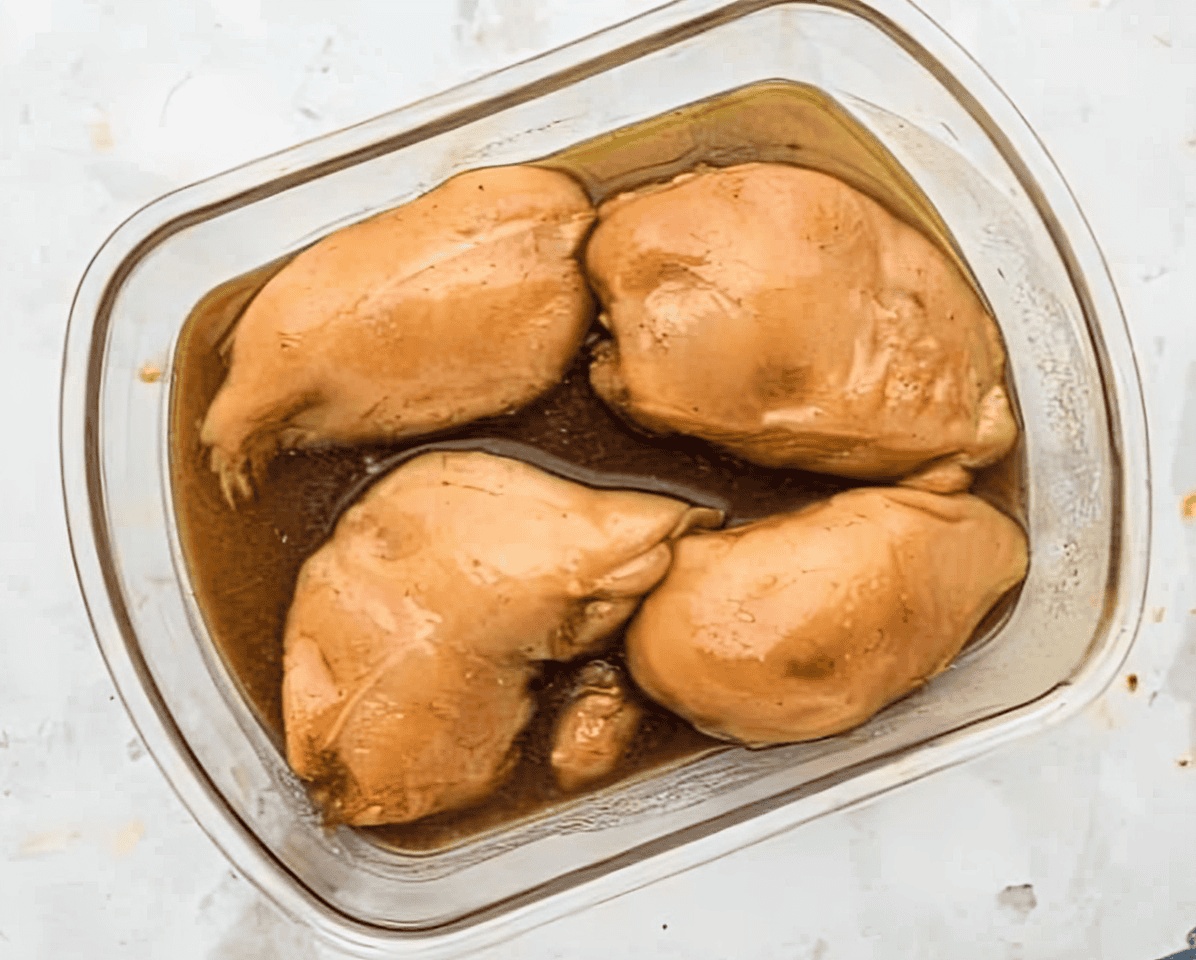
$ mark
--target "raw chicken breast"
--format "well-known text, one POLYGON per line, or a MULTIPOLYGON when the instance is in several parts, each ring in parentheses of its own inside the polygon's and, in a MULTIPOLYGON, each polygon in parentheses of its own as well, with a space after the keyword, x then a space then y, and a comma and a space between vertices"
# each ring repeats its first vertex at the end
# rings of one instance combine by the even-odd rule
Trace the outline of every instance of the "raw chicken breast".
POLYGON ((667 184, 620 196, 604 204, 586 253, 587 270, 606 311, 602 318, 615 337, 597 350, 590 377, 599 395, 625 417, 653 431, 701 436, 763 466, 800 468, 859 478, 897 478, 928 467, 925 485, 944 492, 969 486, 968 468, 992 463, 1010 448, 1017 431, 1003 384, 1004 353, 997 328, 966 280, 934 245, 870 199, 828 175, 787 165, 754 163, 713 171, 685 174, 667 184))
POLYGON ((593 650, 631 615, 643 594, 658 582, 671 563, 672 541, 692 526, 720 524, 722 513, 657 495, 591 489, 510 459, 483 453, 445 452, 420 455, 380 481, 341 518, 332 537, 302 567, 285 630, 283 704, 288 760, 299 776, 318 783, 330 821, 361 825, 402 822, 477 802, 500 784, 516 758, 512 744, 535 708, 526 684, 536 675, 538 660, 567 660, 593 650))
POLYGON ((252 301, 236 327, 228 376, 210 407, 201 434, 230 503, 252 494, 251 480, 279 449, 393 440, 434 431, 519 408, 559 382, 592 319, 592 300, 575 256, 596 215, 587 196, 566 174, 518 165, 462 173, 410 203, 334 233, 301 254, 274 276, 252 301))
POLYGON ((860 488, 802 510, 722 532, 693 534, 676 545, 673 567, 631 623, 627 636, 628 664, 635 682, 652 698, 712 736, 758 745, 814 739, 848 730, 945 668, 997 600, 1024 577, 1027 565, 1026 539, 1017 524, 968 493, 946 496, 905 488, 860 488))

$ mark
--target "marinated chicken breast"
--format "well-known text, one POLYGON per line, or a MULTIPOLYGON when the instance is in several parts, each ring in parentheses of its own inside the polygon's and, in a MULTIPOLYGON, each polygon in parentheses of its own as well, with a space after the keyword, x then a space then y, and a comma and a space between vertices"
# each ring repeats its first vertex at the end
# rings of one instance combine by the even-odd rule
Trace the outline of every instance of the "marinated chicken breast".
POLYGON ((362 825, 402 822, 475 803, 499 785, 517 758, 512 744, 535 708, 528 686, 542 660, 567 660, 594 650, 633 613, 642 595, 660 581, 671 561, 673 540, 692 527, 720 524, 722 513, 649 493, 595 490, 548 474, 521 462, 484 453, 445 452, 420 455, 378 482, 339 521, 333 536, 302 567, 285 630, 283 705, 288 760, 298 775, 319 785, 331 821, 362 825))
POLYGON ((634 681, 647 695, 712 736, 758 745, 806 740, 839 733, 861 723, 947 666, 994 603, 1024 577, 1027 566, 1026 539, 1016 523, 968 493, 946 496, 905 488, 860 488, 799 511, 721 532, 695 533, 677 544, 670 574, 648 598, 627 631, 627 658, 634 681))
POLYGON ((569 699, 558 717, 550 760, 556 782, 563 791, 572 792, 603 779, 615 770, 638 730, 643 712, 622 672, 616 666, 597 659, 585 665, 579 673, 569 699))
POLYGON ((944 492, 969 486, 967 469, 992 463, 1010 449, 1017 432, 1003 382, 1004 353, 997 327, 964 277, 932 243, 870 199, 827 174, 780 164, 754 163, 679 176, 669 184, 617 197, 603 204, 586 255, 587 271, 605 309, 602 319, 615 337, 597 349, 590 376, 597 393, 624 417, 653 431, 701 436, 763 466, 800 468, 859 478, 897 478, 924 470, 924 486, 944 492))
POLYGON ((250 304, 235 329, 229 373, 206 416, 201 435, 230 504, 252 495, 251 481, 279 449, 394 440, 431 432, 522 407, 560 380, 592 319, 593 303, 576 255, 596 216, 587 195, 566 174, 517 165, 464 173, 409 203, 332 234, 298 256, 270 280, 250 304))

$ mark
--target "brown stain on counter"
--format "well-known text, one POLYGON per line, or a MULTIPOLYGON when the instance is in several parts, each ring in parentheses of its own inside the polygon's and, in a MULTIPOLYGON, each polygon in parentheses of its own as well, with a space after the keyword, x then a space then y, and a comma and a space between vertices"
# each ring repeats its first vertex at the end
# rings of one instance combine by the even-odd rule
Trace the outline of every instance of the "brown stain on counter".
MULTIPOLYGON (((685 486, 728 503, 731 524, 797 508, 862 484, 841 478, 751 465, 699 440, 681 437, 650 437, 627 426, 596 397, 589 385, 590 350, 604 334, 597 326, 560 384, 518 413, 476 421, 443 434, 384 445, 285 453, 273 459, 254 499, 230 511, 198 438, 203 418, 226 373, 229 338, 242 311, 259 289, 292 258, 288 256, 224 283, 200 300, 187 319, 172 363, 171 473, 179 531, 195 596, 217 648, 250 706, 282 750, 282 632, 300 566, 328 535, 345 497, 376 475, 386 458, 431 441, 488 438, 524 443, 597 476, 612 473, 685 486)), ((596 200, 683 172, 700 162, 721 166, 752 160, 785 161, 824 170, 867 193, 929 236, 970 278, 943 223, 906 173, 852 118, 820 92, 799 85, 772 83, 734 92, 568 149, 539 162, 577 177, 596 200)), ((414 823, 365 829, 379 840, 407 850, 434 850, 570 799, 554 783, 549 758, 556 715, 572 687, 575 665, 549 664, 534 685, 540 708, 520 739, 522 759, 501 790, 469 810, 437 814, 414 823)), ((726 745, 700 734, 664 709, 648 703, 642 727, 617 771, 592 789, 640 772, 691 759, 726 745)), ((1024 523, 1021 442, 1010 457, 977 475, 973 491, 1024 523)), ((978 635, 1000 622, 1014 601, 1008 597, 981 625, 978 635)))

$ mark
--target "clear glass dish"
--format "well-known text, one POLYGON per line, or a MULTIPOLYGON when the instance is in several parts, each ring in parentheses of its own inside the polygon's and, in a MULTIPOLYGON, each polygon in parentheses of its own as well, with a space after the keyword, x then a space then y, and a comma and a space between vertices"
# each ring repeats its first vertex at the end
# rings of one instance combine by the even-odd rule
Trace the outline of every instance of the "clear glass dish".
POLYGON ((280 905, 342 949, 364 956, 445 956, 473 949, 744 846, 1057 721, 1091 701, 1107 686, 1127 653, 1141 617, 1150 536, 1146 435, 1137 373, 1116 296, 1095 243, 1064 183, 1024 121, 975 64, 908 0, 725 3, 679 0, 599 34, 430 99, 170 194, 136 214, 105 243, 87 270, 72 309, 63 369, 61 439, 66 509, 79 579, 100 645, 123 700, 155 758, 194 816, 240 871, 280 905), (533 160, 707 98, 766 81, 795 81, 821 90, 884 146, 945 224, 943 237, 964 260, 1002 327, 1024 428, 1024 516, 1033 550, 1028 578, 1009 615, 932 683, 846 736, 760 751, 731 748, 628 781, 443 850, 404 855, 344 828, 328 833, 215 650, 191 588, 176 529, 168 456, 172 372, 181 329, 192 307, 217 285, 289 254, 336 228, 412 198, 462 169, 533 160))

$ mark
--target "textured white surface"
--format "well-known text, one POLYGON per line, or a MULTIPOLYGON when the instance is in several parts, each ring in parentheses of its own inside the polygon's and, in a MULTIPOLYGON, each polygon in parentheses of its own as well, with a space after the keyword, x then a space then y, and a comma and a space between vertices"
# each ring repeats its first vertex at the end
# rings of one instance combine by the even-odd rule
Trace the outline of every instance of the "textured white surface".
MULTIPOLYGON (((8 453, 0 484, 0 957, 208 960, 307 960, 329 956, 236 876, 178 803, 127 721, 93 641, 73 577, 62 516, 56 443, 58 365, 69 300, 90 256, 119 221, 166 190, 397 106, 652 7, 648 0, 500 0, 292 1, 0 0, 0 391, 8 453)), ((1059 728, 494 948, 484 957, 891 958, 999 960, 1150 960, 1179 949, 1196 918, 1196 522, 1184 522, 1179 504, 1196 486, 1196 10, 1189 0, 922 0, 925 8, 995 77, 1037 130, 1085 209, 1120 291, 1145 384, 1153 460, 1156 535, 1146 620, 1123 675, 1138 675, 1136 692, 1120 681, 1092 708, 1059 728)))

